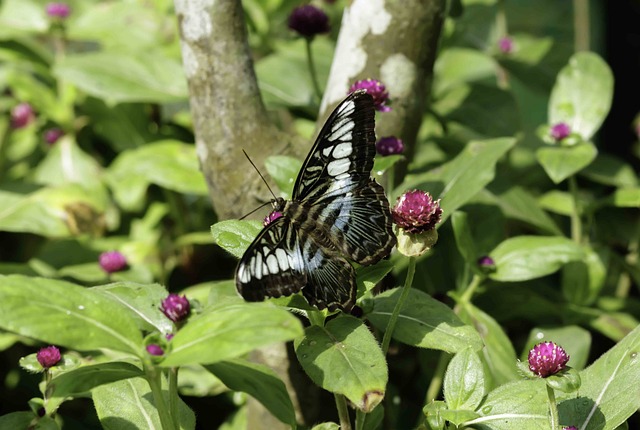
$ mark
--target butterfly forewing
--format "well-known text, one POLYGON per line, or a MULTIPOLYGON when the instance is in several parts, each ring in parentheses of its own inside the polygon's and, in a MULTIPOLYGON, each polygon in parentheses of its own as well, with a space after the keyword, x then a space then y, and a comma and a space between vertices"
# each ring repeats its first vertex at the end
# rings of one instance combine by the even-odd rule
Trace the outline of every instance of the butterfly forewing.
POLYGON ((305 267, 296 227, 286 217, 280 217, 262 230, 246 251, 239 263, 236 273, 236 284, 238 292, 248 301, 261 301, 268 297, 274 297, 287 296, 300 291, 307 281, 305 267))
POLYGON ((375 154, 374 107, 372 96, 360 90, 348 96, 329 117, 304 163, 295 183, 292 200, 280 208, 283 216, 267 226, 252 243, 242 258, 237 270, 236 281, 237 289, 246 300, 255 301, 292 294, 300 290, 309 303, 319 308, 350 310, 355 303, 356 293, 355 271, 347 259, 365 265, 373 264, 388 255, 396 242, 391 226, 389 206, 382 187, 370 178, 375 154))

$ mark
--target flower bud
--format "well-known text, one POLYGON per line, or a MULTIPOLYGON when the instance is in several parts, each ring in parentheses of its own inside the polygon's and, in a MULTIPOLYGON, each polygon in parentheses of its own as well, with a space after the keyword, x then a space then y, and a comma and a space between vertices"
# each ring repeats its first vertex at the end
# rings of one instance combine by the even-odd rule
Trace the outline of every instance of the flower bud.
POLYGON ((312 38, 319 34, 327 33, 330 29, 328 16, 320 9, 312 5, 304 5, 294 9, 289 16, 288 23, 289 28, 295 31, 306 38, 312 38))
POLYGON ((389 95, 384 84, 376 79, 365 79, 357 81, 353 84, 351 86, 348 92, 350 94, 360 89, 364 89, 369 94, 373 97, 376 110, 383 112, 387 112, 391 110, 391 108, 385 104, 389 101, 389 95))
POLYGON ((109 274, 123 270, 127 267, 127 263, 126 259, 124 255, 117 251, 109 251, 102 253, 99 257, 99 263, 102 269, 109 274))
POLYGON ((404 150, 404 144, 402 140, 394 136, 389 136, 382 138, 376 142, 376 149, 377 153, 383 156, 398 154, 402 153, 404 150))
POLYGON ((555 374, 565 369, 567 363, 570 357, 567 354, 563 348, 552 342, 543 342, 538 344, 531 349, 528 355, 529 369, 538 376, 544 378, 555 374))
POLYGON ((36 357, 37 360, 44 369, 48 369, 56 365, 61 359, 61 355, 59 349, 55 346, 49 346, 40 349, 37 354, 36 357))
POLYGON ((163 300, 161 304, 160 309, 171 321, 176 322, 182 321, 188 317, 190 312, 190 304, 186 296, 180 296, 176 294, 169 294, 168 297, 163 300))

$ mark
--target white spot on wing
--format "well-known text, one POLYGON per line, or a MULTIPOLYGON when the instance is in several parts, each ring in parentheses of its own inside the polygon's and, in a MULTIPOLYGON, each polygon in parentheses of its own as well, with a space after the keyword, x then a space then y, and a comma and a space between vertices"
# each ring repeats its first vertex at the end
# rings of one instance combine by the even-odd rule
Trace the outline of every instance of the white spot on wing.
POLYGON ((345 122, 342 121, 334 126, 332 129, 332 134, 328 138, 331 142, 342 137, 353 129, 355 125, 355 121, 349 120, 345 122))
POLYGON ((336 158, 343 158, 348 156, 351 155, 352 151, 352 144, 349 142, 344 142, 339 144, 334 148, 333 153, 333 157, 336 158))
POLYGON ((337 159, 330 162, 327 166, 327 170, 329 175, 333 177, 346 173, 349 169, 350 163, 349 159, 345 158, 340 158, 342 159, 337 159))
POLYGON ((287 253, 282 249, 278 248, 275 252, 276 257, 278 261, 279 266, 282 271, 285 271, 289 269, 289 261, 287 253))
POLYGON ((278 259, 272 254, 270 254, 266 259, 266 264, 270 274, 277 274, 279 269, 278 268, 278 259))

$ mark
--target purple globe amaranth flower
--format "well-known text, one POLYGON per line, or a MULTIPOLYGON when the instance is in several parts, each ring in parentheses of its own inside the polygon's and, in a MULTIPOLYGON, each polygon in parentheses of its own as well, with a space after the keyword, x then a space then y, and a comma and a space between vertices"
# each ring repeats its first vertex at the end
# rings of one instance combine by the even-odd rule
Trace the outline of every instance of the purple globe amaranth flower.
POLYGON ((306 38, 312 38, 319 34, 327 33, 330 29, 329 20, 328 16, 320 9, 311 5, 303 5, 294 9, 289 16, 288 21, 288 27, 306 38))
POLYGON ((58 128, 51 128, 47 130, 46 130, 44 134, 44 139, 47 144, 52 145, 58 141, 58 139, 64 135, 64 131, 62 129, 58 128))
POLYGON ((531 349, 528 355, 529 369, 540 377, 545 378, 561 371, 565 368, 570 357, 563 348, 553 342, 547 341, 538 344, 531 349))
POLYGON ((577 430, 579 429, 575 426, 563 426, 562 430, 577 430))
POLYGON ((436 224, 441 220, 442 210, 439 204, 440 200, 434 200, 429 193, 421 190, 413 190, 405 193, 399 197, 394 208, 392 210, 393 221, 402 229, 408 233, 417 234, 434 229, 436 224))
POLYGON ((61 359, 61 355, 59 349, 55 346, 47 346, 49 347, 44 347, 39 350, 36 356, 37 360, 44 369, 48 369, 56 365, 61 359))
POLYGON ((571 128, 567 123, 561 122, 554 125, 550 128, 550 135, 555 141, 559 141, 564 139, 571 134, 571 128))
POLYGON ((165 339, 168 341, 172 340, 173 336, 174 338, 174 333, 168 333, 165 335, 165 339))
POLYGON ((273 211, 263 219, 263 226, 265 227, 284 215, 281 212, 277 211, 273 211))
POLYGON ((35 115, 34 111, 32 107, 29 103, 24 102, 20 103, 14 107, 11 112, 11 126, 16 129, 24 128, 35 120, 35 115))
POLYGON ((369 94, 373 97, 376 110, 383 112, 387 112, 391 110, 391 108, 385 104, 389 101, 389 95, 384 84, 378 80, 374 79, 366 79, 362 80, 359 80, 352 84, 348 92, 350 94, 360 89, 364 89, 369 94))
POLYGON ((150 344, 146 346, 146 351, 151 355, 156 356, 160 356, 164 355, 164 351, 160 345, 154 344, 150 344))
POLYGON ((495 263, 493 259, 489 256, 483 256, 478 259, 477 264, 482 267, 490 267, 495 265, 495 263))
POLYGON ((376 143, 376 149, 377 153, 383 156, 398 154, 402 153, 404 150, 404 144, 402 140, 394 136, 389 136, 379 139, 376 143))
POLYGON ((124 270, 128 265, 126 259, 124 255, 117 251, 108 251, 102 253, 99 257, 99 263, 102 269, 109 274, 120 271, 124 270))
POLYGON ((507 36, 500 38, 498 42, 498 47, 500 51, 504 54, 509 54, 513 52, 514 44, 513 39, 507 36))
POLYGON ((61 2, 53 2, 48 4, 47 4, 45 9, 48 16, 52 18, 60 19, 64 19, 68 17, 71 11, 71 9, 69 5, 65 3, 61 2))
POLYGON ((190 304, 185 295, 181 296, 177 294, 169 294, 161 303, 160 309, 164 314, 169 319, 174 322, 178 322, 183 320, 187 318, 190 312, 190 304))

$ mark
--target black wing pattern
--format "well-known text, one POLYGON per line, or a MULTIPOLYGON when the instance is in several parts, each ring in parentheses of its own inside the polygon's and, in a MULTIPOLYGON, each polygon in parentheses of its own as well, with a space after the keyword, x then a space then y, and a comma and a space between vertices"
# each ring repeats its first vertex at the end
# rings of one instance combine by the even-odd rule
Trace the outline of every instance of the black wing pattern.
POLYGON ((375 154, 374 106, 372 97, 362 90, 347 97, 331 114, 305 161, 295 183, 292 200, 273 207, 283 215, 265 228, 249 247, 240 261, 236 277, 237 289, 246 300, 259 301, 267 297, 279 297, 301 291, 309 303, 319 308, 350 310, 355 303, 356 293, 355 272, 348 260, 364 265, 373 264, 388 255, 397 242, 392 230, 389 205, 382 187, 370 177, 375 154))

